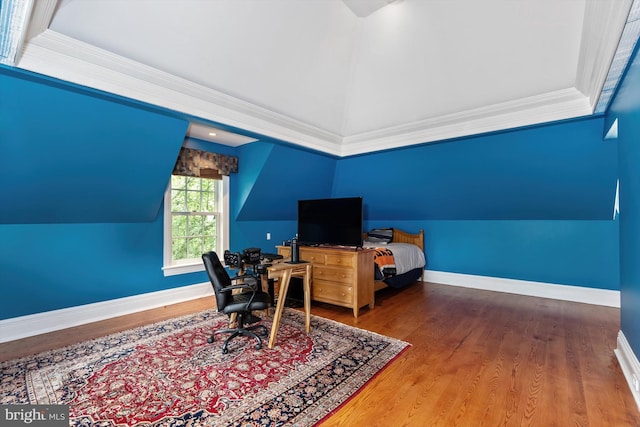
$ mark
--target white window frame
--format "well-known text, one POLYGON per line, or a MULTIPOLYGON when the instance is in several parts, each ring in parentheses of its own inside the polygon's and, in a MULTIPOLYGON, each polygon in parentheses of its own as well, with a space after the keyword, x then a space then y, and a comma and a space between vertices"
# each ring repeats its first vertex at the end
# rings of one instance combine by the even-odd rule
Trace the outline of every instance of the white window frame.
MULTIPOLYGON (((171 203, 171 181, 169 181, 164 198, 164 215, 163 248, 163 266, 162 268, 164 276, 169 276, 204 271, 204 266, 201 259, 195 262, 175 264, 172 264, 172 226, 171 203)), ((221 210, 221 220, 222 225, 219 229, 219 234, 216 239, 217 247, 211 249, 219 253, 223 253, 223 248, 228 247, 229 237, 229 177, 223 175, 222 179, 221 210)))

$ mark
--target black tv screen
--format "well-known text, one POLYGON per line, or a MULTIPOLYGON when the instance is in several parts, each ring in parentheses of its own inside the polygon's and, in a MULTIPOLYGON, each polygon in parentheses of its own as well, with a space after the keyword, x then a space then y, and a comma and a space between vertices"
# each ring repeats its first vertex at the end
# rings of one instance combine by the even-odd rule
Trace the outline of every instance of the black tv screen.
POLYGON ((300 245, 329 245, 362 246, 363 210, 363 197, 350 197, 348 198, 336 198, 305 200, 298 200, 298 239, 300 245))

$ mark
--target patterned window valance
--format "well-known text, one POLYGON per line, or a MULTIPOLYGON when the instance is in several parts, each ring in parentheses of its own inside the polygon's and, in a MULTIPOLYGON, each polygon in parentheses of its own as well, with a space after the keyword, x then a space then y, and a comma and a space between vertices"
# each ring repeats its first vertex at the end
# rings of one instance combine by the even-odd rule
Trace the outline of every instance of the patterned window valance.
POLYGON ((222 175, 228 175, 238 172, 238 158, 236 157, 188 148, 182 147, 173 171, 173 175, 191 176, 207 178, 215 178, 220 179, 222 175))

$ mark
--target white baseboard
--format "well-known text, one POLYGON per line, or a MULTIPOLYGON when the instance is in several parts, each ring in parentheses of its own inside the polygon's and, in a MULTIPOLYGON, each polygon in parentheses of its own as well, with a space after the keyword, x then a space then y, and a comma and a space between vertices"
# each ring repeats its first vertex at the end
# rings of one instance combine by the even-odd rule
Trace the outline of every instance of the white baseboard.
POLYGON ((635 355, 622 331, 619 331, 617 341, 617 348, 613 351, 616 355, 626 380, 638 407, 640 410, 640 363, 635 355))
MULTIPOLYGON (((115 317, 212 295, 214 293, 209 282, 192 285, 128 297, 13 318, 0 320, 0 342, 5 342, 115 317)), ((618 291, 508 279, 429 270, 425 270, 424 280, 430 282, 472 288, 563 300, 616 307, 620 307, 620 295, 618 291)))
POLYGON ((428 282, 508 293, 569 301, 620 308, 620 292, 618 291, 585 287, 564 285, 530 281, 483 276, 428 270, 424 271, 424 281, 428 282))
POLYGON ((202 283, 122 298, 34 314, 12 318, 0 320, 0 342, 5 342, 80 325, 177 303, 208 296, 213 295, 213 291, 210 282, 202 283))

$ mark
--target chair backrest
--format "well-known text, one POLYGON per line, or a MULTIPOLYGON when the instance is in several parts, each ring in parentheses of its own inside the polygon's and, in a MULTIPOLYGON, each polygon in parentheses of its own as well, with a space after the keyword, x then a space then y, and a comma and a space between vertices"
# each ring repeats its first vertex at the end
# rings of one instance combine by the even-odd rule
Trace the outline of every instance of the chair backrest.
POLYGON ((229 292, 223 292, 224 288, 231 286, 232 282, 226 270, 219 259, 217 255, 214 251, 210 251, 210 252, 202 254, 202 257, 207 274, 213 287, 216 298, 216 302, 218 311, 222 311, 227 304, 230 298, 229 292))

